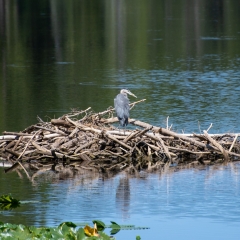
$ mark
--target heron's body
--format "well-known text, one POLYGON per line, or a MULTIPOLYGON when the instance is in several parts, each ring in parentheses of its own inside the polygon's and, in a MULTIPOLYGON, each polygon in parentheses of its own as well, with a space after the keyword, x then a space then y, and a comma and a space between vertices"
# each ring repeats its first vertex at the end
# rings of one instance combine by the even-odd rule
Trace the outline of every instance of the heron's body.
POLYGON ((114 100, 114 104, 116 113, 121 126, 124 127, 125 127, 128 125, 129 111, 130 111, 129 100, 127 96, 127 94, 134 95, 132 96, 137 97, 129 91, 125 89, 123 89, 120 91, 120 95, 119 93, 114 100))

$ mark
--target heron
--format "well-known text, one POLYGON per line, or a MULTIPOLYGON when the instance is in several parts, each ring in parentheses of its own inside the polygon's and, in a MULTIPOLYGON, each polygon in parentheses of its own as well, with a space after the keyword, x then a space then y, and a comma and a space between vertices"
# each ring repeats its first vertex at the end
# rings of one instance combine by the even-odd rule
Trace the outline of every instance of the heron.
POLYGON ((115 110, 119 121, 121 126, 124 127, 125 127, 128 125, 129 111, 130 111, 129 100, 127 94, 131 95, 137 98, 137 96, 136 96, 128 90, 126 89, 122 89, 119 94, 115 97, 114 102, 115 110))

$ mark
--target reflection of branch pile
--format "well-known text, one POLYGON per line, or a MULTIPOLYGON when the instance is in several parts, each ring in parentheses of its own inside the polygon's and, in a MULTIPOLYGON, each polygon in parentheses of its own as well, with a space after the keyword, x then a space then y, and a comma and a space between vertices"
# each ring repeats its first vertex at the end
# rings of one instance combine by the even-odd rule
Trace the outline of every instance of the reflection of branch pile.
POLYGON ((109 123, 117 122, 117 118, 112 118, 113 108, 100 113, 91 113, 90 108, 83 111, 75 112, 65 115, 57 119, 53 119, 49 122, 44 122, 40 119, 39 123, 29 127, 23 131, 18 133, 14 132, 4 132, 4 136, 0 136, 0 152, 2 160, 7 160, 13 163, 13 168, 19 165, 23 168, 27 164, 32 168, 38 170, 50 165, 52 170, 60 165, 64 167, 69 166, 77 172, 78 168, 96 170, 100 172, 119 172, 123 170, 127 170, 131 173, 143 170, 153 171, 158 169, 162 170, 172 166, 179 167, 183 166, 213 164, 221 162, 235 161, 240 160, 240 144, 238 140, 238 135, 228 134, 211 136, 206 131, 200 135, 195 134, 191 135, 178 134, 170 130, 132 119, 128 120, 130 124, 141 127, 134 130, 118 130, 109 123))

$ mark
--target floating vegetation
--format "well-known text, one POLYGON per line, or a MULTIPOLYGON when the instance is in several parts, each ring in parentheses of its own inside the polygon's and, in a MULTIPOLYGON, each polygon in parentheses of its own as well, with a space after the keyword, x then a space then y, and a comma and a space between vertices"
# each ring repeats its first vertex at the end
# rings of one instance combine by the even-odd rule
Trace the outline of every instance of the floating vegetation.
POLYGON ((1 160, 13 165, 5 170, 6 173, 20 168, 24 169, 29 179, 33 179, 38 173, 51 170, 57 173, 65 171, 69 175, 74 175, 84 170, 108 175, 125 171, 129 173, 137 173, 142 170, 150 172, 155 171, 164 171, 170 168, 174 168, 191 167, 236 161, 240 161, 240 143, 238 139, 239 134, 232 134, 228 133, 212 135, 208 133, 209 129, 200 134, 180 134, 173 131, 168 126, 165 128, 156 126, 133 119, 129 119, 129 123, 137 127, 134 130, 118 129, 111 124, 118 121, 117 117, 113 117, 114 109, 110 108, 104 112, 94 113, 89 108, 82 111, 73 111, 57 119, 51 119, 48 123, 39 118, 39 123, 31 126, 20 132, 4 132, 0 139, 0 152, 1 160))
POLYGON ((3 210, 9 210, 19 207, 21 202, 18 200, 14 198, 9 194, 10 195, 4 195, 0 196, 0 209, 3 210))
MULTIPOLYGON (((89 225, 85 225, 85 227, 77 227, 77 225, 71 222, 62 222, 59 226, 55 227, 39 227, 39 228, 32 226, 29 227, 21 224, 17 225, 17 224, 4 223, 0 222, 0 239, 16 239, 20 240, 33 239, 53 239, 76 240, 112 240, 116 239, 112 236, 109 236, 103 232, 107 226, 103 222, 98 220, 93 221, 94 226, 90 227, 89 225)), ((111 233, 115 228, 119 231, 125 228, 112 221, 111 227, 112 229, 111 233)), ((135 239, 141 239, 138 235, 135 239)), ((147 229, 147 228, 139 228, 136 229, 147 229)), ((132 229, 135 229, 133 226, 132 229)))
MULTIPOLYGON (((80 240, 92 240, 96 239, 103 240, 110 240, 114 239, 104 233, 100 231, 97 235, 93 235, 84 229, 86 228, 80 228, 76 229, 77 225, 71 222, 63 222, 57 227, 41 227, 39 228, 31 226, 30 227, 19 224, 19 225, 7 223, 0 223, 0 238, 3 239, 16 239, 20 240, 33 239, 54 239, 75 240, 73 239, 80 240)), ((97 229, 94 230, 97 231, 97 229)))

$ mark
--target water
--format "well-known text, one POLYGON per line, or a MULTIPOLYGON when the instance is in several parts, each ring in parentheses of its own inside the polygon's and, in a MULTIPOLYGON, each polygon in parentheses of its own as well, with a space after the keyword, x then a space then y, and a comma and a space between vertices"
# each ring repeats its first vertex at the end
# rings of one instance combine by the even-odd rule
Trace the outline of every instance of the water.
POLYGON ((167 116, 175 131, 198 132, 208 128, 213 122, 212 133, 227 132, 240 132, 238 120, 240 116, 238 104, 240 100, 239 89, 240 33, 238 8, 240 4, 232 0, 219 3, 212 1, 144 1, 92 1, 52 1, 30 2, 26 0, 21 2, 12 0, 2 3, 1 26, 1 84, 0 112, 2 117, 0 121, 0 131, 19 131, 37 122, 36 117, 40 116, 44 121, 60 116, 74 108, 83 109, 90 107, 95 111, 102 111, 113 105, 113 99, 121 88, 129 88, 140 100, 146 97, 147 101, 137 105, 131 113, 132 117, 160 126, 166 126, 167 116))
MULTIPOLYGON (((224 1, 204 0, 188 1, 145 0, 111 1, 64 0, 24 1, 9 0, 0 2, 0 131, 20 131, 37 122, 37 115, 46 121, 64 114, 75 108, 82 109, 92 107, 93 111, 102 111, 113 105, 113 99, 121 88, 128 88, 140 99, 147 98, 145 102, 136 105, 131 112, 131 117, 165 128, 167 116, 176 132, 200 132, 214 123, 209 133, 240 132, 239 120, 240 114, 239 108, 240 96, 239 92, 240 36, 240 2, 232 0, 224 1)), ((5 175, 1 172, 0 194, 11 192, 22 200, 37 200, 40 204, 31 204, 10 212, 1 213, 1 220, 18 223, 39 225, 57 225, 61 222, 71 220, 79 222, 97 218, 107 222, 111 220, 124 224, 129 223, 139 226, 150 226, 151 230, 119 232, 118 239, 133 239, 139 234, 145 239, 153 238, 182 239, 236 239, 239 234, 239 214, 240 208, 238 198, 239 191, 238 182, 239 164, 216 168, 209 168, 202 171, 188 170, 162 176, 150 175, 140 179, 126 177, 121 175, 111 179, 93 178, 69 180, 62 180, 49 176, 38 178, 34 184, 30 184, 23 173, 19 175, 13 173, 5 175), (121 192, 121 183, 125 192, 121 192)))
POLYGON ((96 175, 85 177, 80 176, 70 180, 61 180, 51 172, 47 174, 38 176, 32 185, 25 177, 19 182, 18 175, 13 173, 9 182, 9 176, 0 171, 0 182, 8 182, 7 186, 0 186, 1 193, 11 190, 12 196, 17 196, 22 200, 31 200, 40 202, 32 204, 24 204, 21 208, 7 212, 1 212, 0 221, 4 221, 41 226, 55 226, 64 221, 72 221, 76 223, 88 222, 92 219, 100 219, 108 224, 113 220, 121 224, 133 224, 144 227, 150 227, 149 230, 120 231, 117 235, 117 239, 134 239, 138 234, 145 240, 153 237, 166 239, 227 239, 238 239, 240 231, 240 187, 239 182, 240 164, 231 164, 227 166, 210 167, 200 170, 183 170, 163 175, 142 173, 139 178, 122 174, 110 179, 105 179, 96 175))

